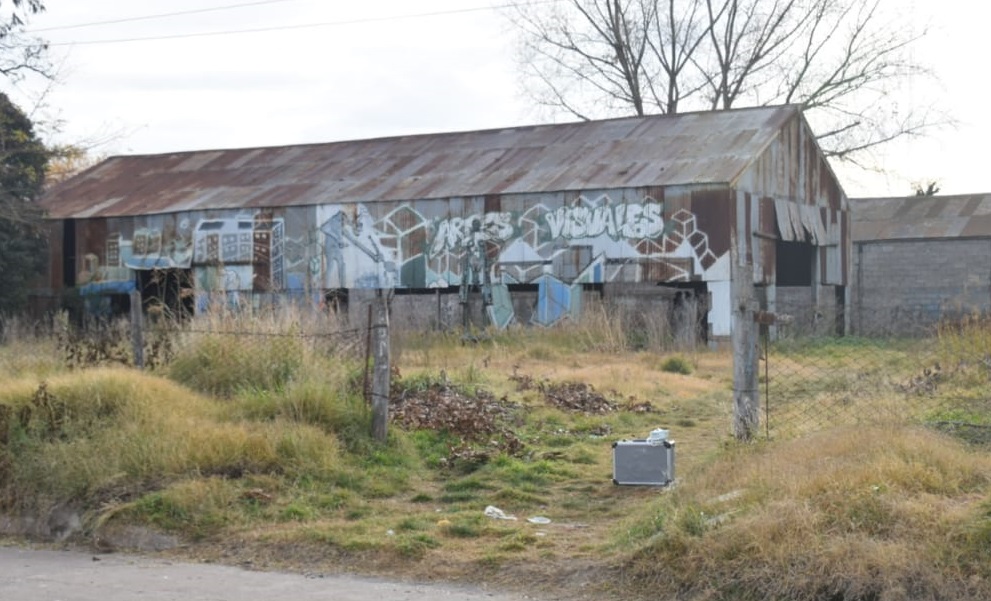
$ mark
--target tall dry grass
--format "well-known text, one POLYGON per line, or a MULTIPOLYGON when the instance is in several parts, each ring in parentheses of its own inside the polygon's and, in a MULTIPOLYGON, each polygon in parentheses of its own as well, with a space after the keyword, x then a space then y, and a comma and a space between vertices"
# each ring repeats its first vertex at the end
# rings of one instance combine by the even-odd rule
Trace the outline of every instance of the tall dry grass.
POLYGON ((988 492, 991 487, 991 457, 947 437, 920 429, 859 428, 834 430, 797 440, 733 450, 687 480, 626 527, 623 542, 639 547, 628 567, 628 575, 643 588, 678 594, 680 598, 897 600, 989 598, 991 570, 986 561, 991 529, 988 512, 988 492))
MULTIPOLYGON (((101 527, 112 519, 146 522, 196 538, 218 532, 224 525, 274 519, 283 503, 289 514, 316 516, 333 508, 319 495, 308 501, 310 487, 390 497, 405 489, 420 464, 402 433, 393 431, 386 446, 372 441, 370 411, 362 396, 361 336, 331 316, 295 311, 238 312, 208 313, 184 322, 153 321, 151 328, 158 340, 166 340, 166 360, 143 372, 123 367, 112 368, 78 363, 72 371, 12 367, 9 378, 0 384, 0 509, 42 515, 51 507, 68 503, 84 512, 91 527, 101 527), (262 506, 245 502, 245 496, 265 499, 262 506)), ((7 360, 6 349, 0 349, 0 362, 7 360)))
POLYGON ((0 315, 0 379, 16 377, 28 373, 35 373, 47 375, 62 371, 66 368, 58 355, 56 340, 52 333, 51 327, 20 318, 0 315))
POLYGON ((360 357, 365 338, 360 330, 351 328, 336 315, 290 307, 257 311, 237 312, 224 309, 207 312, 179 326, 172 334, 175 340, 174 356, 165 369, 170 377, 199 391, 229 398, 242 391, 276 391, 293 383, 316 378, 326 381, 339 374, 339 366, 360 357))
POLYGON ((972 314, 958 320, 941 322, 936 329, 936 357, 942 364, 942 369, 952 371, 954 376, 970 384, 986 385, 991 383, 991 315, 972 314))
POLYGON ((333 432, 310 424, 285 420, 232 422, 224 418, 227 412, 222 404, 163 379, 124 368, 102 368, 57 376, 40 384, 32 376, 5 382, 0 389, 0 405, 7 407, 6 452, 10 460, 0 496, 0 505, 14 509, 36 509, 63 503, 95 506, 114 497, 138 495, 170 481, 214 475, 227 476, 261 473, 326 480, 342 469, 340 446, 333 432))

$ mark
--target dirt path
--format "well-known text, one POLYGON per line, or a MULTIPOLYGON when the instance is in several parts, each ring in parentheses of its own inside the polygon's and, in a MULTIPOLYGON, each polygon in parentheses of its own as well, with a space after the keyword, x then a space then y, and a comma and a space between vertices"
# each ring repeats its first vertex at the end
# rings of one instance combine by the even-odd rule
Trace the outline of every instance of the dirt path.
POLYGON ((309 576, 294 574, 248 571, 240 568, 210 564, 190 564, 145 557, 124 555, 96 555, 74 551, 59 551, 0 546, 0 599, 27 601, 166 601, 302 601, 310 599, 333 599, 337 601, 518 601, 534 597, 450 585, 412 584, 349 576, 309 576))

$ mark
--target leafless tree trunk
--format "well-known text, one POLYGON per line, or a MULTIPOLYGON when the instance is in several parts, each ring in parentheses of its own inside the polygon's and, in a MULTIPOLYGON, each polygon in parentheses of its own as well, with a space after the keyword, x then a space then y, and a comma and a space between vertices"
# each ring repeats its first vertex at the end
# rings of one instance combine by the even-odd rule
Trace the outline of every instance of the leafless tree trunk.
POLYGON ((919 134, 943 122, 929 111, 898 109, 892 97, 912 76, 930 73, 911 58, 911 45, 925 34, 898 22, 888 0, 796 0, 562 0, 558 2, 531 0, 506 9, 520 32, 520 57, 525 89, 543 106, 585 119, 627 114, 674 113, 685 110, 714 110, 753 105, 796 104, 803 106, 827 155, 855 162, 866 151, 902 136, 919 134))

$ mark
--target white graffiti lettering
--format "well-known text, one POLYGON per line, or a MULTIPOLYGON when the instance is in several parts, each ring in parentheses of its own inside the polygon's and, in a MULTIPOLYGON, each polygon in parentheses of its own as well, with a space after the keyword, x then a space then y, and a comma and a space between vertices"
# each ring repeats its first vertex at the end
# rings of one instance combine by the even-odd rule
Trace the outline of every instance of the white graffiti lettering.
POLYGON ((483 241, 504 242, 514 237, 515 233, 514 219, 512 213, 504 212, 490 212, 483 215, 474 215, 466 218, 454 217, 440 221, 437 225, 430 253, 435 255, 446 250, 454 249, 478 243, 483 241))
POLYGON ((646 203, 642 204, 623 204, 590 208, 585 206, 563 207, 546 214, 545 219, 552 239, 562 238, 569 239, 592 238, 605 234, 612 238, 648 238, 660 236, 663 232, 663 206, 658 203, 646 203))

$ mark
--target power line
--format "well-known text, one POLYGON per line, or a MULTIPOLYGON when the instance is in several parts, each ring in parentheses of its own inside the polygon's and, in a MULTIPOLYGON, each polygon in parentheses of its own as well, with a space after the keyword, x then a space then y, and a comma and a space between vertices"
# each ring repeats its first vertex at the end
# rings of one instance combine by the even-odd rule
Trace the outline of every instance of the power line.
MULTIPOLYGON (((521 6, 521 2, 506 3, 506 4, 428 12, 353 19, 348 20, 255 28, 201 32, 140 37, 63 42, 50 42, 48 46, 77 46, 141 42, 232 35, 248 34, 342 26, 414 19, 421 19, 442 16, 490 11, 521 6)), ((165 15, 130 18, 126 20, 150 19, 187 13, 173 13, 165 15)), ((530 3, 536 5, 557 3, 564 0, 543 0, 530 3)), ((66 26, 57 29, 66 29, 89 26, 89 23, 76 26, 66 26)), ((225 10, 224 6, 214 9, 204 9, 189 12, 205 12, 209 10, 225 10)), ((268 0, 257 4, 291 1, 292 0, 268 0)), ((239 7, 243 5, 231 5, 227 8, 239 7)), ((33 33, 48 30, 35 30, 33 33)))
POLYGON ((166 13, 123 18, 111 20, 89 22, 72 25, 58 26, 30 30, 26 33, 33 34, 54 31, 83 28, 158 19, 220 11, 263 5, 299 1, 297 0, 257 0, 259 1, 221 6, 166 13))

